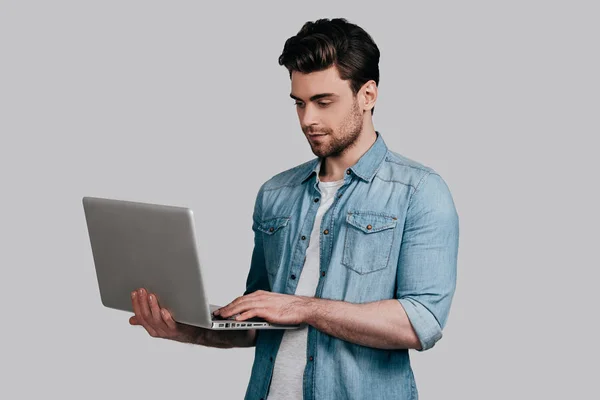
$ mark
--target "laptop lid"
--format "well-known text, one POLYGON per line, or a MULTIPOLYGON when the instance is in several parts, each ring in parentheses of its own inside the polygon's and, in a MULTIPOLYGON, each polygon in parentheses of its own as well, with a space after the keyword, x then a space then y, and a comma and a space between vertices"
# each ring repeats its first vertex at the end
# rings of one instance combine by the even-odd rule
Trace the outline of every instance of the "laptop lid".
POLYGON ((83 197, 82 201, 92 250, 101 299, 104 306, 125 311, 133 312, 130 293, 141 286, 156 294, 160 305, 170 310, 175 321, 208 328, 212 326, 210 308, 203 282, 195 235, 192 209, 188 208, 95 197, 83 197))

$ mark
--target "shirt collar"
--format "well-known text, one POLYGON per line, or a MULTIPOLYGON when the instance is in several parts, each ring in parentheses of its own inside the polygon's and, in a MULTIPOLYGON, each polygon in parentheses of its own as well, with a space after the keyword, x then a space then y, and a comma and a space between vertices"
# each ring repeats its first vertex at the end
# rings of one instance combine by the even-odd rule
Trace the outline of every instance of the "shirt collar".
MULTIPOLYGON (((371 181, 384 160, 388 149, 381 134, 377 130, 376 132, 377 138, 373 145, 366 151, 354 165, 349 168, 356 176, 367 182, 371 181)), ((314 174, 318 176, 321 163, 321 158, 317 158, 308 163, 306 172, 300 177, 302 178, 301 183, 304 182, 314 174)))

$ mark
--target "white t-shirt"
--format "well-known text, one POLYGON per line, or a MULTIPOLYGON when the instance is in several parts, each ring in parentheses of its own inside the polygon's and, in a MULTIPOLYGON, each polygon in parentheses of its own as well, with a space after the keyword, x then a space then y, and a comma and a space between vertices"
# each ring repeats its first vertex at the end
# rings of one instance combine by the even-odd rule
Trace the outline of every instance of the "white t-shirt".
MULTIPOLYGON (((268 396, 268 400, 303 400, 303 378, 307 357, 307 343, 308 325, 302 328, 290 330, 285 330, 275 362, 273 374, 268 396)), ((321 193, 321 199, 311 234, 309 244, 305 254, 306 258, 298 283, 295 293, 297 295, 314 297, 319 280, 320 264, 320 250, 319 241, 321 221, 324 214, 333 202, 335 194, 345 181, 342 179, 334 182, 318 182, 321 193)), ((320 162, 316 169, 317 174, 320 168, 320 162)))

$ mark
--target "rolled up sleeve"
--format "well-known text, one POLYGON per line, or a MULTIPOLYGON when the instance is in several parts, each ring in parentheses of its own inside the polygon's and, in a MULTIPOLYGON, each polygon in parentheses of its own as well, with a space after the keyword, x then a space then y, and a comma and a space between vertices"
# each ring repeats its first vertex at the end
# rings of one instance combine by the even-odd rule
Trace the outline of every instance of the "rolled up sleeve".
POLYGON ((397 270, 397 286, 396 297, 404 309, 421 343, 421 352, 430 349, 442 336, 442 329, 445 327, 456 285, 457 261, 459 238, 459 226, 458 215, 449 188, 439 174, 430 171, 418 185, 410 200, 404 227, 397 270))

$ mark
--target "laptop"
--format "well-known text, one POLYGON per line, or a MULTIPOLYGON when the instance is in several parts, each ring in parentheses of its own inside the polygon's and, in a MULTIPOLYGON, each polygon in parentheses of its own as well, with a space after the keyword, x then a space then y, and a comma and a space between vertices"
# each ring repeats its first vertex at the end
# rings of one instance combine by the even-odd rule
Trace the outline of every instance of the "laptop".
POLYGON ((210 304, 206 295, 206 285, 197 248, 193 212, 190 208, 86 196, 82 200, 102 304, 106 307, 134 313, 130 293, 137 288, 143 288, 156 295, 160 306, 169 310, 174 320, 178 322, 214 330, 247 329, 296 329, 302 325, 284 325, 271 323, 261 318, 253 318, 243 321, 235 321, 235 315, 228 318, 216 317, 211 313, 222 306, 210 304))

